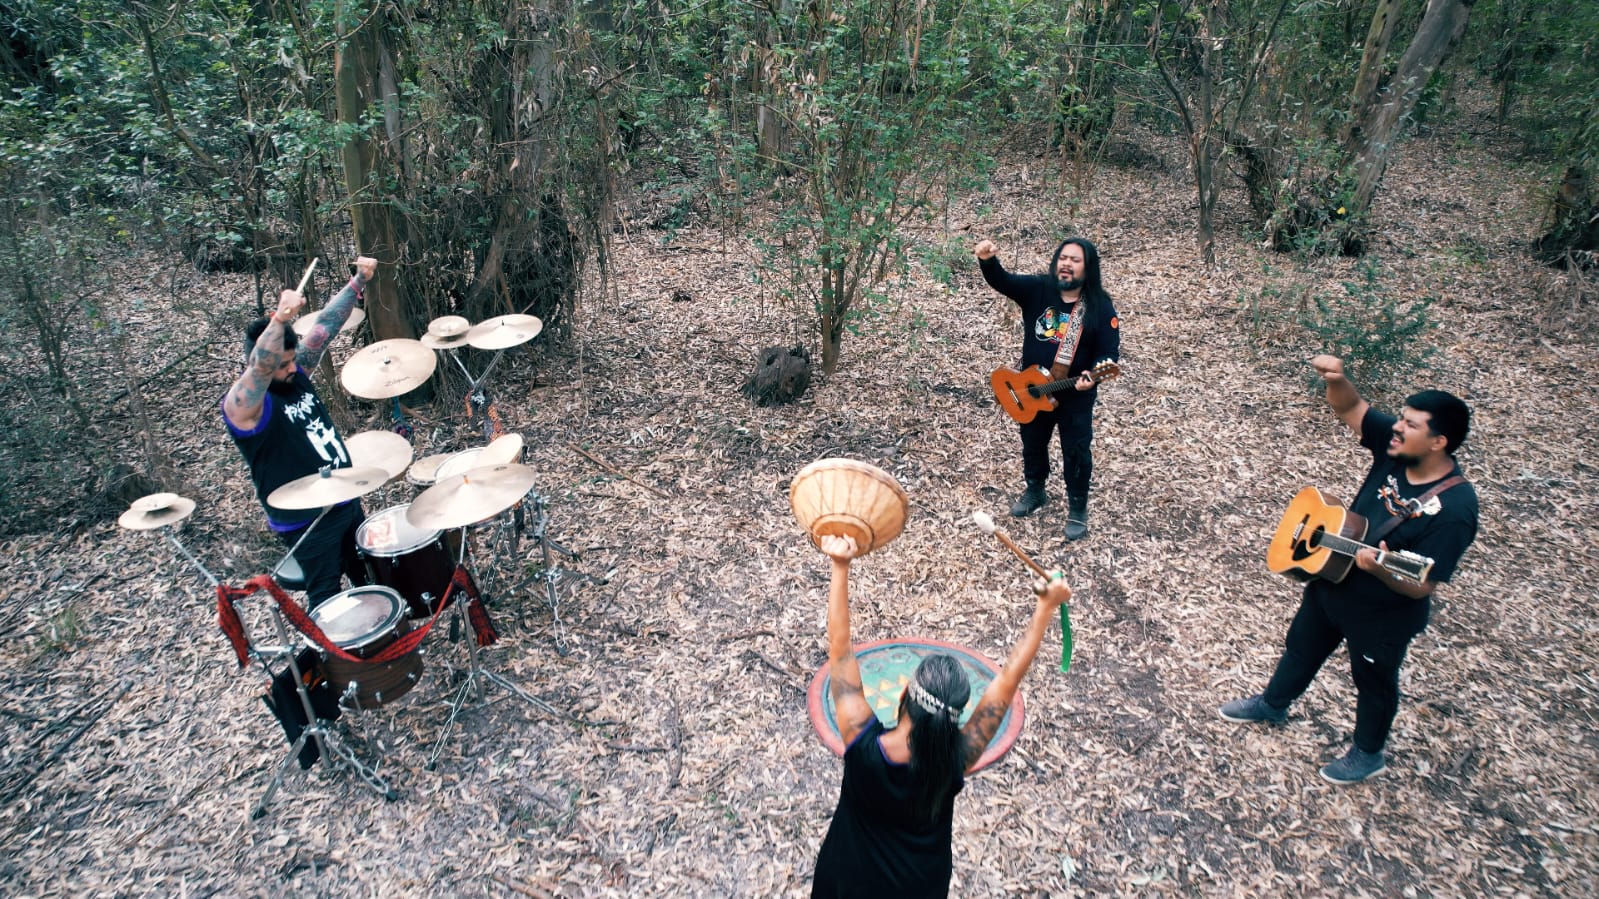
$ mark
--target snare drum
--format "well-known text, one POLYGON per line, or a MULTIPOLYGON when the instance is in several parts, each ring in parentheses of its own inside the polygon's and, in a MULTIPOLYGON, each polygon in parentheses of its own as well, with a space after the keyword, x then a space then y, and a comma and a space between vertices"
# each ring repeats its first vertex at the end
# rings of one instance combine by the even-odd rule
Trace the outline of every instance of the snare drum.
MULTIPOLYGON (((405 615, 405 605, 396 591, 384 586, 362 586, 338 593, 317 606, 309 614, 326 636, 346 652, 361 658, 370 658, 411 630, 405 615)), ((341 705, 358 709, 380 707, 406 694, 416 683, 423 673, 423 659, 417 649, 399 658, 382 664, 353 662, 331 654, 324 656, 323 667, 329 685, 340 698, 341 705)))
POLYGON ((459 549, 459 538, 452 532, 449 539, 442 539, 439 531, 419 528, 409 523, 405 516, 409 503, 387 508, 368 516, 356 531, 356 542, 373 583, 391 588, 404 598, 413 617, 427 617, 435 611, 451 580, 455 565, 455 558, 450 549, 459 549))
POLYGON ((477 447, 455 453, 437 467, 435 479, 435 483, 441 482, 450 477, 463 474, 478 466, 478 458, 485 448, 477 447))
POLYGON ((437 453, 419 459, 411 464, 407 470, 405 477, 408 482, 419 487, 429 487, 436 483, 438 467, 455 454, 449 453, 437 453))

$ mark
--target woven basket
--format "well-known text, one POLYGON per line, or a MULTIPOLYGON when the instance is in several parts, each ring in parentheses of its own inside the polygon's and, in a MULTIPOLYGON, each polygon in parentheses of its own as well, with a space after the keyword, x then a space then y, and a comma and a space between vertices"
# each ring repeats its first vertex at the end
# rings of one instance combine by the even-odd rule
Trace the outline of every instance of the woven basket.
POLYGON ((827 458, 813 462, 798 473, 791 484, 789 498, 795 517, 815 543, 828 534, 853 537, 861 555, 886 545, 901 533, 907 517, 908 499, 904 490, 890 474, 871 464, 844 458, 827 458))

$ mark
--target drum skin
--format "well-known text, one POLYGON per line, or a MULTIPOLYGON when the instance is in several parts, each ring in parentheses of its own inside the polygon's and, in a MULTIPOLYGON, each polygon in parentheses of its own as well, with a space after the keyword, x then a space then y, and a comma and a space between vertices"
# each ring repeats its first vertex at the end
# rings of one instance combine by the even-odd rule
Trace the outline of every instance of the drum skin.
MULTIPOLYGON (((406 606, 397 592, 386 586, 364 586, 350 589, 329 598, 310 612, 311 617, 330 639, 345 652, 363 659, 372 657, 410 631, 410 623, 404 613, 406 606)), ((330 653, 323 654, 322 666, 330 687, 338 695, 341 705, 361 709, 380 707, 399 698, 412 689, 423 674, 423 659, 418 649, 397 659, 379 664, 350 661, 330 653)))
POLYGON ((428 617, 434 613, 450 582, 460 544, 459 533, 452 531, 442 537, 439 531, 421 529, 409 524, 405 517, 409 504, 384 509, 369 516, 357 530, 356 543, 373 583, 393 588, 405 601, 413 618, 428 617))

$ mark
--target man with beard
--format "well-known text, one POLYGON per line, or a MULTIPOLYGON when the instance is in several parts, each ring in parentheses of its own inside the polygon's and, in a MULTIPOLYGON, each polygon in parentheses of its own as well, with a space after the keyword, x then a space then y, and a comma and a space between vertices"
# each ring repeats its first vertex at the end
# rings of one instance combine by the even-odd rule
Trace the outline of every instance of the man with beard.
MULTIPOLYGON (((360 256, 355 262, 356 274, 323 310, 301 340, 290 326, 306 301, 297 290, 284 290, 272 315, 252 322, 245 329, 246 366, 220 402, 223 421, 248 466, 269 525, 286 545, 294 546, 317 516, 318 510, 284 510, 269 505, 266 498, 278 487, 326 467, 349 468, 350 457, 307 373, 318 364, 331 338, 337 334, 361 296, 365 284, 376 275, 376 259, 360 256)), ((351 500, 332 508, 294 553, 304 575, 308 609, 340 591, 340 574, 347 574, 355 585, 368 583, 365 570, 356 548, 355 534, 365 515, 359 501, 351 500)))
POLYGON ((1287 634, 1285 650, 1263 693, 1228 703, 1219 710, 1224 720, 1284 724, 1289 705, 1302 694, 1339 643, 1347 641, 1352 679, 1357 689, 1356 726, 1348 753, 1320 769, 1322 777, 1335 784, 1358 783, 1386 769, 1384 749, 1398 708, 1400 668, 1410 641, 1426 627, 1430 613, 1430 599, 1437 585, 1449 580, 1478 529, 1478 499, 1472 486, 1465 481, 1453 456, 1469 431, 1470 410, 1462 400, 1444 391, 1428 390, 1408 396, 1398 418, 1373 410, 1347 379, 1341 359, 1319 354, 1310 362, 1324 380, 1327 403, 1372 454, 1373 464, 1349 510, 1365 518, 1377 548, 1359 549, 1346 578, 1336 584, 1319 578, 1309 581, 1287 634), (1381 564, 1379 553, 1404 550, 1434 560, 1425 581, 1415 581, 1396 575, 1381 564))
POLYGON ((1111 299, 1102 286, 1099 254, 1091 241, 1073 236, 1058 246, 1047 274, 1017 275, 1006 271, 997 257, 997 247, 991 240, 982 240, 974 248, 986 283, 1019 305, 1024 329, 1023 348, 1019 368, 1048 368, 1052 382, 1074 377, 1073 387, 1054 394, 1058 407, 1038 414, 1032 421, 1019 425, 1025 488, 1010 509, 1011 516, 1024 517, 1047 503, 1046 483, 1051 469, 1049 454, 1052 434, 1059 433, 1063 457, 1063 475, 1069 500, 1065 539, 1075 541, 1087 536, 1087 505, 1092 469, 1091 439, 1097 383, 1089 371, 1103 360, 1119 361, 1119 321, 1111 299))

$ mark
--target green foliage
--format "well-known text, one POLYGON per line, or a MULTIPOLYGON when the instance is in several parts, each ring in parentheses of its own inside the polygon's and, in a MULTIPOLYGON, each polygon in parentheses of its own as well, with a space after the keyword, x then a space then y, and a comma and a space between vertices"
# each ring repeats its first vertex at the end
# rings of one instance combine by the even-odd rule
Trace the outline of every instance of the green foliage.
POLYGON ((1498 113, 1502 121, 1513 122, 1533 153, 1551 158, 1557 165, 1576 165, 1588 172, 1599 171, 1599 55, 1599 5, 1587 0, 1480 0, 1473 9, 1473 27, 1467 33, 1463 52, 1499 91, 1498 113))
POLYGON ((1433 344, 1426 339, 1429 328, 1428 311, 1435 297, 1407 297, 1381 282, 1380 264, 1374 257, 1361 261, 1357 280, 1343 282, 1344 295, 1310 294, 1308 306, 1300 311, 1300 321, 1325 351, 1341 357, 1353 375, 1369 385, 1408 382, 1433 353, 1433 344))

